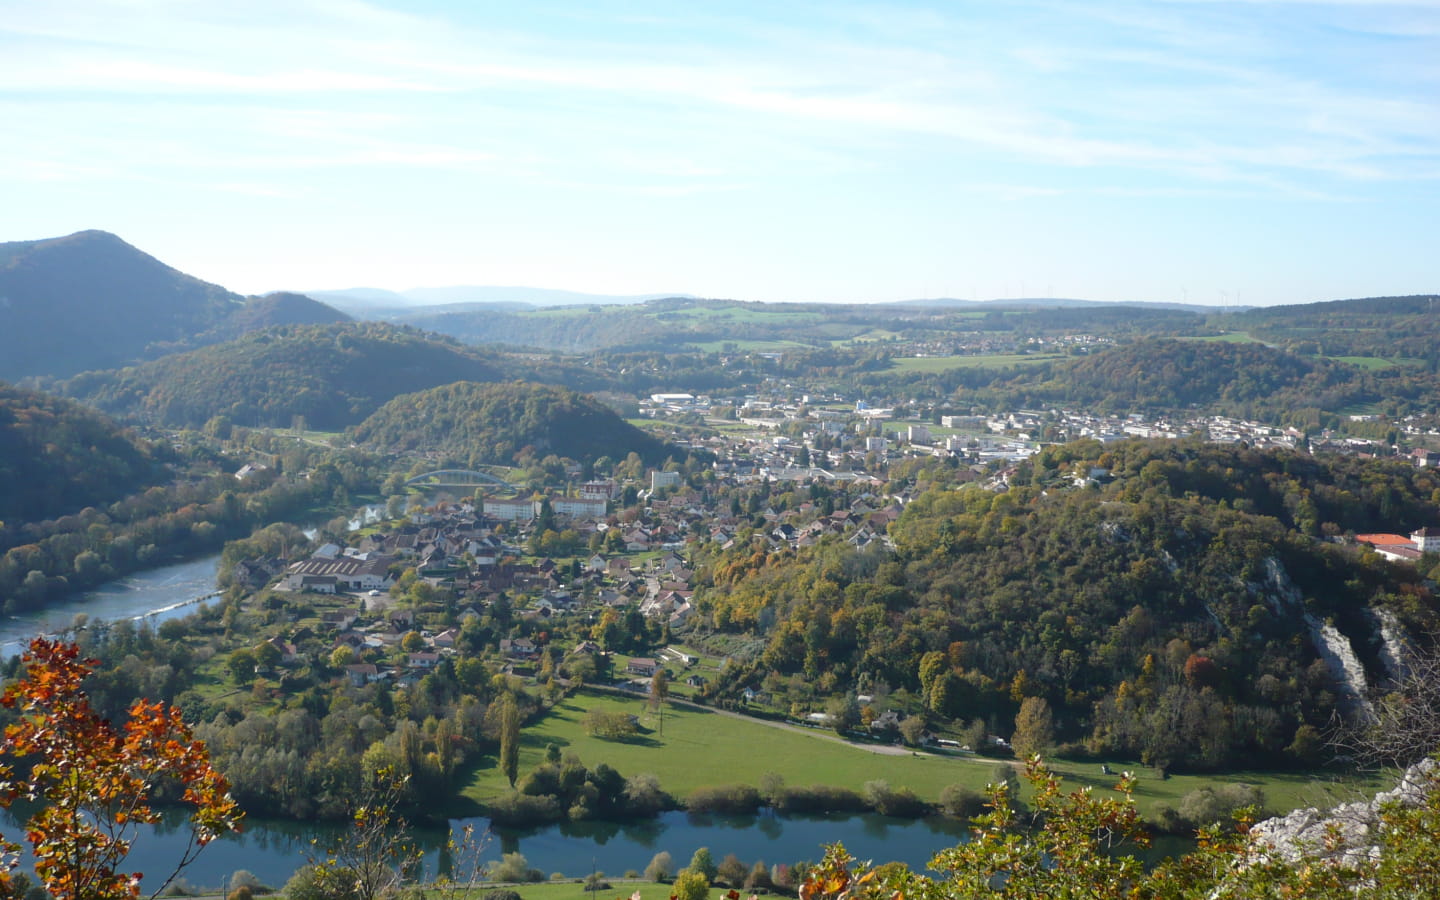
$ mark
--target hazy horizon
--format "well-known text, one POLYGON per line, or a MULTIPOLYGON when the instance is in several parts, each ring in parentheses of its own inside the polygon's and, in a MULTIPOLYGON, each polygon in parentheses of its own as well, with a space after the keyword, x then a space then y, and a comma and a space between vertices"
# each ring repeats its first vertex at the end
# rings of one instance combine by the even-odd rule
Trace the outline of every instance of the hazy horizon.
POLYGON ((979 3, 732 4, 718 11, 660 4, 545 2, 498 7, 437 0, 414 5, 360 0, 261 0, 241 7, 134 0, 78 0, 64 4, 12 4, 0 23, 0 74, 7 139, 0 148, 1 242, 103 228, 185 272, 248 294, 346 283, 403 292, 417 285, 523 285, 606 295, 652 294, 657 284, 698 296, 763 301, 873 302, 931 298, 1036 298, 1258 306, 1440 290, 1440 263, 1433 249, 1440 175, 1440 0, 1205 0, 979 3))

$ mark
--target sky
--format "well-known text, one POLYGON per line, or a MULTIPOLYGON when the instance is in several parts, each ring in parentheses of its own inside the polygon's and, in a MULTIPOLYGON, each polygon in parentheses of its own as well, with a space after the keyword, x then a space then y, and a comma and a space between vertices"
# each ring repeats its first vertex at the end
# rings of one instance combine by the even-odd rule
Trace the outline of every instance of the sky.
POLYGON ((865 302, 938 297, 988 299, 1044 296, 1245 306, 1440 291, 1440 0, 1143 0, 1000 0, 938 3, 728 2, 244 0, 0 0, 0 241, 43 239, 93 227, 112 232, 176 268, 243 293, 370 286, 521 285, 611 294, 676 292, 744 300, 865 302))

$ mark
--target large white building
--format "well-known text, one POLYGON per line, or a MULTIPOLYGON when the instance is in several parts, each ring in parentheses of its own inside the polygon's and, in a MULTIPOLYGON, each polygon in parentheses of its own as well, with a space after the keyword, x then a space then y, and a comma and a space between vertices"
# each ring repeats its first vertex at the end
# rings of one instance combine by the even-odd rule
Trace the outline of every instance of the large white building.
POLYGON ((558 515, 562 515, 577 519, 599 519, 605 516, 607 503, 604 499, 577 498, 565 497, 556 497, 551 499, 552 510, 558 515))
POLYGON ((506 498, 486 498, 483 504, 483 512, 487 516, 505 521, 529 521, 534 519, 536 514, 536 503, 530 499, 506 498))

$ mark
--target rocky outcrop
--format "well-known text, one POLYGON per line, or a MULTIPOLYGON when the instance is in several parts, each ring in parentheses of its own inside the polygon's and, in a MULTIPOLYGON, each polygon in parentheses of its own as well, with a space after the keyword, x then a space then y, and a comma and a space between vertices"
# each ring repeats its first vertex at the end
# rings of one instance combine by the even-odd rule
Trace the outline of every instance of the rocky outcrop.
POLYGON ((1315 650, 1335 680, 1342 709, 1347 715, 1369 721, 1374 719, 1374 710, 1368 698, 1369 688, 1364 667, 1355 652, 1349 638, 1331 624, 1321 621, 1305 609, 1302 595, 1278 559, 1266 559, 1267 584, 1252 587, 1252 591, 1258 587, 1275 614, 1299 616, 1308 629, 1315 650))
POLYGON ((1303 860, 1327 859, 1342 865, 1353 866, 1380 855, 1379 830, 1383 827, 1382 814, 1389 805, 1417 806, 1425 802, 1432 792, 1440 788, 1440 763, 1432 757, 1409 768, 1395 789, 1375 795, 1373 800, 1344 804, 1323 812, 1314 808, 1298 809, 1286 815, 1258 823, 1251 831, 1258 848, 1288 863, 1297 863, 1303 860))

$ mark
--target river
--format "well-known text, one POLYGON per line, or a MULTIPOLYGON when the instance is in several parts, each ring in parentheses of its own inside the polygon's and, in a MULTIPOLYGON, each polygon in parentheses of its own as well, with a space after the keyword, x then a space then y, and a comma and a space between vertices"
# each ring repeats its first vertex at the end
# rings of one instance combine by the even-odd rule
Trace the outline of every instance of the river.
MULTIPOLYGON (((696 848, 709 847, 717 862, 732 852, 748 865, 760 860, 772 865, 821 858, 824 844, 840 841, 857 857, 878 862, 896 860, 921 868, 935 852, 958 842, 965 829, 961 823, 943 819, 903 820, 873 815, 811 816, 722 816, 669 812, 651 820, 623 824, 587 822, 524 830, 489 830, 488 819, 473 819, 451 823, 456 830, 467 823, 488 836, 482 860, 498 860, 503 852, 521 852, 533 868, 577 877, 590 873, 592 866, 615 877, 629 870, 642 871, 658 851, 669 851, 677 868, 685 865, 696 848)), ((0 644, 7 655, 16 655, 33 635, 67 630, 79 614, 110 621, 143 618, 154 623, 189 614, 214 588, 219 554, 130 575, 46 609, 0 621, 0 644)), ((186 875, 192 885, 219 888, 234 871, 244 868, 277 889, 313 854, 341 835, 333 825, 251 820, 242 834, 225 838, 208 847, 186 875)), ((182 850, 186 833, 179 815, 139 834, 125 868, 154 874, 168 870, 182 850)), ((416 839, 427 849, 427 868, 433 875, 446 834, 443 828, 417 831, 416 839)), ((12 838, 20 836, 14 810, 0 812, 0 830, 12 838)))
MULTIPOLYGON (((519 852, 548 878, 553 872, 580 878, 595 869, 616 878, 631 870, 641 873, 657 852, 670 852, 675 870, 686 865, 697 848, 708 847, 717 863, 732 852, 749 867, 759 860, 771 865, 821 859, 825 845, 839 841, 856 857, 880 862, 899 860, 921 871, 936 852, 962 841, 964 824, 940 818, 905 820, 872 815, 782 816, 767 812, 750 816, 720 816, 671 811, 652 819, 622 824, 597 822, 569 823, 534 829, 488 831, 488 819, 457 820, 451 824, 458 841, 459 829, 469 823, 484 838, 480 862, 498 861, 503 853, 519 852)), ((246 821, 243 834, 228 836, 208 846, 184 877, 196 888, 220 888, 236 870, 246 869, 268 885, 280 888, 296 869, 324 852, 330 842, 344 837, 338 826, 275 821, 246 821)), ((176 814, 163 824, 140 832, 124 868, 154 874, 167 872, 182 851, 186 838, 182 815, 176 814)), ((425 853, 426 877, 436 875, 446 834, 444 829, 421 829, 414 836, 425 853)), ((13 813, 0 812, 0 830, 13 837, 19 831, 13 813)))
POLYGON ((213 593, 220 555, 216 554, 186 562, 144 571, 104 584, 93 590, 69 597, 42 610, 28 611, 0 619, 0 653, 7 657, 19 654, 32 637, 38 634, 54 634, 71 628, 77 615, 108 621, 144 618, 153 623, 191 614, 202 598, 213 593))

